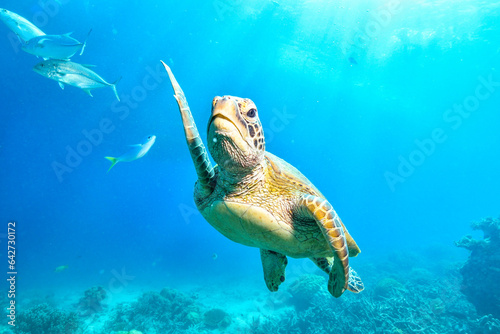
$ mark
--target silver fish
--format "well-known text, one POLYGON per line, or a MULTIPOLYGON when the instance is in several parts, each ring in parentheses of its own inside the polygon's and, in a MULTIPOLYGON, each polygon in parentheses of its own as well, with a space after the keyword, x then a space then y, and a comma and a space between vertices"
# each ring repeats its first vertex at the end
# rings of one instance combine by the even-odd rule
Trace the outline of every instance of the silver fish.
POLYGON ((80 51, 80 56, 84 51, 87 40, 92 30, 90 30, 84 43, 80 43, 77 39, 70 37, 71 33, 60 35, 45 35, 34 37, 22 45, 22 49, 26 52, 45 59, 51 59, 68 60, 75 54, 80 51))
POLYGON ((108 171, 117 163, 120 162, 129 162, 140 158, 144 156, 150 149, 155 142, 156 136, 150 135, 144 140, 142 144, 132 145, 132 149, 124 154, 117 158, 113 157, 104 157, 113 163, 109 168, 108 171))
POLYGON ((19 15, 15 13, 2 8, 0 8, 0 19, 24 42, 36 37, 45 35, 46 34, 33 24, 24 18, 19 15))
POLYGON ((108 86, 112 88, 118 101, 120 101, 118 94, 116 90, 116 84, 120 81, 121 77, 113 83, 111 84, 106 81, 93 71, 89 69, 93 65, 83 65, 69 61, 51 59, 43 61, 34 66, 33 70, 41 75, 59 82, 60 88, 64 89, 64 84, 66 84, 81 88, 84 91, 92 97, 91 90, 108 86))

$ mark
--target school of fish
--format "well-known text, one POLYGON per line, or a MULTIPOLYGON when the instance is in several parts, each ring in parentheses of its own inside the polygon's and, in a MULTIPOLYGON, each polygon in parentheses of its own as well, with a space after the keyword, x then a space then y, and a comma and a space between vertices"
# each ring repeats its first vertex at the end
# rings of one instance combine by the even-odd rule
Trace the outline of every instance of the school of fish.
MULTIPOLYGON (((48 35, 32 23, 23 17, 13 12, 0 8, 0 19, 18 38, 21 44, 21 50, 44 59, 33 67, 34 72, 53 80, 57 81, 62 90, 65 84, 70 85, 81 89, 92 97, 91 90, 106 87, 111 87, 118 101, 120 101, 116 88, 116 84, 120 81, 121 77, 112 83, 109 83, 91 69, 94 65, 79 64, 70 60, 75 54, 83 55, 91 29, 83 43, 72 37, 70 33, 59 35, 48 35)), ((143 157, 150 149, 154 143, 156 138, 154 135, 149 135, 141 144, 131 145, 133 147, 127 152, 118 158, 112 157, 104 157, 112 162, 112 164, 108 171, 118 162, 129 162, 143 157)), ((61 266, 55 269, 58 272, 65 270, 68 266, 61 266)))
POLYGON ((43 58, 43 61, 33 67, 34 71, 45 77, 58 81, 60 87, 64 88, 63 83, 80 88, 92 97, 91 90, 104 87, 111 87, 119 101, 119 96, 116 90, 116 85, 120 78, 113 83, 108 83, 96 73, 89 69, 90 65, 81 65, 70 60, 76 53, 83 54, 91 29, 83 43, 72 37, 70 33, 59 35, 47 35, 32 23, 23 17, 13 12, 0 8, 0 18, 13 33, 17 35, 20 41, 22 50, 38 57, 43 58))

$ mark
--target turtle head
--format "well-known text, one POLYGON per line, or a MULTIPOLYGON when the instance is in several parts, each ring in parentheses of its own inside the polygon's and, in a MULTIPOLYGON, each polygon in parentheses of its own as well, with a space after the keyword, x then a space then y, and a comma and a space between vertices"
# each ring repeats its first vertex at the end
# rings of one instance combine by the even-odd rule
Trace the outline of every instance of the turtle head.
POLYGON ((208 148, 213 158, 220 167, 232 172, 245 172, 251 170, 261 162, 264 157, 265 149, 265 144, 263 131, 262 127, 255 104, 249 99, 230 96, 214 97, 212 104, 212 113, 208 125, 208 148))

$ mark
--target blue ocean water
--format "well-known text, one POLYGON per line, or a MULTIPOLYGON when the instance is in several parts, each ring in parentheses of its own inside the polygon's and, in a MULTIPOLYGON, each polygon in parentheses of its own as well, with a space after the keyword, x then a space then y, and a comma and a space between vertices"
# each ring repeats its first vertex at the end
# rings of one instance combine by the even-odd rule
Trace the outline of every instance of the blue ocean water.
MULTIPOLYGON (((92 98, 73 86, 61 90, 56 83, 31 71, 40 59, 24 52, 5 24, 0 24, 1 103, 0 142, 0 220, 3 224, 1 244, 7 245, 7 222, 16 220, 17 311, 31 307, 36 296, 53 296, 55 306, 71 309, 67 302, 92 286, 104 286, 108 292, 109 313, 115 303, 139 292, 170 287, 200 290, 207 304, 219 302, 226 291, 242 291, 240 299, 255 302, 268 292, 263 279, 259 251, 229 241, 209 225, 196 210, 192 195, 196 175, 187 148, 174 94, 160 60, 167 62, 183 89, 204 142, 213 96, 231 95, 253 99, 264 127, 267 150, 294 165, 324 193, 341 217, 363 252, 350 263, 367 283, 386 264, 398 259, 387 275, 393 277, 417 260, 425 266, 457 267, 466 261, 469 252, 456 248, 453 242, 471 233, 470 222, 500 214, 500 144, 499 1, 303 1, 129 1, 4 1, 1 6, 26 18, 48 34, 72 33, 80 41, 92 30, 83 56, 74 55, 73 62, 96 65, 93 69, 110 83, 122 77, 116 88, 122 100, 118 102, 110 88, 94 89, 92 98), (120 155, 152 133, 157 141, 144 158, 128 163, 119 163, 107 174, 110 163, 103 157, 120 155), (69 266, 60 273, 54 270, 61 265, 69 266)), ((281 289, 301 275, 316 271, 303 259, 290 261, 290 273, 281 289)), ((6 245, 1 254, 7 273, 6 245)))

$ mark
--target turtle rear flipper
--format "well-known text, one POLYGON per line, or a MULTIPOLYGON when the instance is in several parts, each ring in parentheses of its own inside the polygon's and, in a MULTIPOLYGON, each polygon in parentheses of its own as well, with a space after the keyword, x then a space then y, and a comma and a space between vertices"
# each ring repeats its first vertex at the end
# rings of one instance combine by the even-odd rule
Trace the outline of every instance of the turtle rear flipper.
POLYGON ((364 290, 364 285, 361 279, 354 269, 353 270, 351 266, 349 269, 349 274, 348 285, 347 289, 352 292, 357 293, 358 293, 364 290))
MULTIPOLYGON (((352 267, 349 267, 349 275, 347 288, 350 292, 358 293, 364 290, 364 285, 360 277, 352 267)), ((322 270, 329 275, 331 271, 334 259, 333 257, 316 257, 314 258, 309 258, 322 270)))
POLYGON ((278 291, 279 285, 285 281, 285 268, 288 262, 288 261, 285 255, 272 251, 268 250, 260 249, 262 262, 264 271, 264 278, 268 289, 272 292, 278 291))

